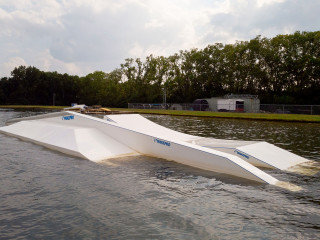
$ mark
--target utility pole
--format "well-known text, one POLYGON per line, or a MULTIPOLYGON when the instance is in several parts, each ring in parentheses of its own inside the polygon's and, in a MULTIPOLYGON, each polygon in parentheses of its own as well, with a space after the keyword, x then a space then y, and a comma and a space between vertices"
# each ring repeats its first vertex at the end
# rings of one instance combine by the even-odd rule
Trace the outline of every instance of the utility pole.
POLYGON ((55 106, 55 93, 53 93, 53 106, 55 106))
POLYGON ((167 109, 166 102, 166 88, 164 88, 166 87, 162 88, 163 92, 163 104, 165 109, 167 109))

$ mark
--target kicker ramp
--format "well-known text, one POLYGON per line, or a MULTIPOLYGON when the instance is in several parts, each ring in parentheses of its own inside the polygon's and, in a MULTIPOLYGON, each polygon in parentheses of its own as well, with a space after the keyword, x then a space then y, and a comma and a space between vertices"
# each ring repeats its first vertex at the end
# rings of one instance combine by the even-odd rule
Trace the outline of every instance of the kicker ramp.
MULTIPOLYGON (((96 161, 105 158, 138 153, 175 161, 187 165, 202 169, 236 176, 254 181, 276 185, 280 182, 271 176, 238 157, 233 155, 185 142, 181 140, 192 135, 179 134, 180 139, 176 139, 174 130, 169 130, 161 134, 154 130, 147 128, 137 130, 136 128, 117 123, 111 120, 108 121, 77 113, 66 111, 58 113, 48 114, 19 120, 9 121, 12 125, 0 128, 0 132, 39 144, 58 151, 96 161), (171 136, 164 136, 170 133, 171 136)), ((132 114, 127 117, 132 119, 132 114)))
POLYGON ((105 119, 129 127, 138 131, 147 131, 153 134, 156 134, 165 138, 173 138, 185 142, 226 153, 236 156, 258 167, 273 168, 283 170, 287 170, 290 168, 299 164, 310 162, 310 161, 304 158, 266 142, 250 141, 228 140, 200 137, 199 137, 178 132, 164 127, 153 122, 137 114, 132 114, 128 115, 124 114, 125 115, 111 115, 105 116, 105 119))
POLYGON ((69 113, 58 113, 29 117, 21 119, 14 119, 7 122, 8 126, 0 128, 0 132, 4 133, 11 136, 17 137, 23 140, 29 141, 60 152, 71 155, 94 161, 100 161, 104 159, 119 157, 130 155, 136 155, 136 152, 103 133, 92 127, 88 126, 74 125, 65 123, 73 120, 69 113), (51 121, 48 119, 54 119, 57 121, 51 121))

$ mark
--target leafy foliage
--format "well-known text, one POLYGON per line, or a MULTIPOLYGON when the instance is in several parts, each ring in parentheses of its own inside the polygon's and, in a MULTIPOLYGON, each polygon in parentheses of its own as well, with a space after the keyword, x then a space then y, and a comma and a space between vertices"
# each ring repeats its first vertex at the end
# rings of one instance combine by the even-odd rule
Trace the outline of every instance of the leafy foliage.
POLYGON ((13 70, 10 77, 5 77, 0 80, 0 104, 15 104, 68 105, 73 102, 84 103, 91 105, 97 104, 112 107, 126 107, 128 102, 146 102, 153 103, 162 101, 162 93, 165 88, 168 102, 191 102, 197 98, 207 98, 232 93, 258 94, 262 102, 267 103, 310 104, 320 104, 320 31, 315 32, 299 32, 289 35, 279 35, 271 39, 259 36, 249 41, 243 41, 225 45, 219 43, 208 46, 201 50, 195 49, 180 52, 168 57, 149 55, 143 62, 140 58, 126 60, 119 68, 109 73, 98 71, 91 73, 84 77, 72 76, 55 72, 44 72, 34 67, 21 66, 13 70))

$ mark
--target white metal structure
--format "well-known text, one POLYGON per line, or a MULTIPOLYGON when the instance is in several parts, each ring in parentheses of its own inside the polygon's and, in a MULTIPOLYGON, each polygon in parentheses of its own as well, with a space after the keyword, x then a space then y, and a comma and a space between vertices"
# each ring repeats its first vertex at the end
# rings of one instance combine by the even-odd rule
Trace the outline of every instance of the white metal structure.
POLYGON ((154 123, 137 114, 119 115, 108 115, 103 119, 68 111, 60 112, 25 118, 15 119, 7 122, 8 126, 0 127, 0 132, 42 145, 49 148, 62 152, 94 161, 99 161, 105 159, 139 154, 143 154, 175 161, 184 164, 206 170, 233 175, 250 180, 277 185, 279 181, 255 166, 278 168, 283 170, 295 165, 308 161, 308 160, 265 142, 255 142, 223 140, 199 137, 177 132, 154 123))
POLYGON ((240 99, 218 99, 217 102, 217 107, 218 111, 221 110, 233 111, 237 110, 237 102, 242 103, 240 104, 244 104, 244 100, 240 99))

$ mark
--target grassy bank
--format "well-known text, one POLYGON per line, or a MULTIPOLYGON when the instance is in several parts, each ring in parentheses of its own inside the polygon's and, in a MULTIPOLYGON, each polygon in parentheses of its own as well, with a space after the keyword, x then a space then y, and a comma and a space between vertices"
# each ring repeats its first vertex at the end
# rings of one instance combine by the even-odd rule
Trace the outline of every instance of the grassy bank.
POLYGON ((220 112, 198 111, 190 111, 168 110, 160 110, 138 109, 124 109, 114 108, 111 110, 126 111, 130 111, 139 113, 152 114, 172 115, 179 116, 187 116, 200 117, 223 118, 243 119, 252 120, 257 120, 276 121, 299 122, 320 123, 320 115, 312 115, 290 114, 279 114, 257 113, 242 113, 220 112))
MULTIPOLYGON (((115 108, 111 108, 111 110, 118 111, 132 112, 148 114, 160 114, 164 115, 185 116, 199 117, 220 118, 244 119, 249 120, 255 120, 278 121, 296 122, 315 123, 320 123, 320 115, 312 115, 290 114, 279 114, 257 113, 241 113, 219 112, 197 111, 191 111, 169 110, 161 110, 139 109, 115 108)), ((61 110, 67 106, 48 106, 26 105, 0 105, 0 108, 18 109, 43 110, 61 110)))

